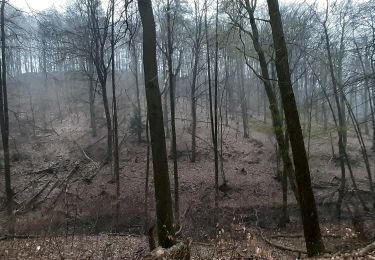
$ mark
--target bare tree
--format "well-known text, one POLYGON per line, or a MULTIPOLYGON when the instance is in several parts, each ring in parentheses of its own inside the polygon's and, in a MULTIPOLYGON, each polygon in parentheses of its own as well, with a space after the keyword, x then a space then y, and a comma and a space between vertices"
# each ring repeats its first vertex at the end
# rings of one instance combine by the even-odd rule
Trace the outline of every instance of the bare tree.
POLYGON ((214 184, 215 190, 215 206, 217 206, 217 199, 219 188, 219 166, 218 155, 217 128, 218 130, 217 123, 217 108, 217 88, 218 84, 217 71, 218 43, 217 34, 218 6, 218 2, 215 4, 217 5, 216 12, 216 17, 215 22, 216 20, 215 39, 215 64, 214 69, 215 67, 214 84, 214 97, 215 106, 213 103, 212 86, 211 65, 210 44, 209 40, 208 21, 207 15, 208 11, 208 7, 207 0, 205 0, 205 18, 204 16, 205 24, 206 46, 207 69, 208 83, 209 106, 210 116, 211 134, 213 146, 214 154, 214 176, 215 186, 214 184))
POLYGON ((155 188, 156 209, 159 244, 165 248, 171 247, 175 243, 174 238, 172 203, 168 170, 167 153, 166 149, 162 107, 158 78, 156 55, 156 36, 155 25, 152 7, 151 0, 138 0, 139 11, 143 27, 143 59, 147 105, 151 142, 152 148, 153 168, 155 188))
POLYGON ((176 77, 180 69, 181 62, 179 58, 179 63, 177 67, 175 72, 174 69, 173 59, 175 47, 174 35, 178 9, 179 9, 179 3, 177 0, 172 7, 172 0, 167 0, 166 10, 167 42, 167 47, 166 56, 168 68, 168 75, 170 100, 171 126, 171 133, 172 137, 171 144, 171 150, 173 161, 174 188, 174 214, 176 225, 179 226, 179 221, 180 216, 179 211, 179 186, 177 154, 176 126, 175 105, 176 77))
POLYGON ((92 50, 90 54, 96 69, 96 73, 101 87, 101 96, 102 94, 104 108, 106 120, 107 134, 107 156, 106 160, 111 162, 112 158, 113 140, 113 135, 112 122, 108 98, 107 91, 107 82, 109 67, 111 63, 112 56, 108 59, 106 59, 106 53, 108 42, 109 31, 110 27, 109 14, 104 17, 100 16, 100 0, 94 0, 92 1, 87 1, 87 6, 88 10, 90 27, 92 39, 92 50))
POLYGON ((191 162, 196 162, 196 139, 197 117, 197 102, 198 96, 197 91, 199 87, 198 80, 199 71, 200 55, 202 51, 204 37, 203 32, 203 14, 201 9, 199 5, 199 0, 194 0, 194 7, 193 24, 191 40, 192 40, 192 55, 193 53, 191 88, 190 94, 191 104, 191 114, 192 120, 191 125, 192 131, 191 158, 191 162))
POLYGON ((139 80, 139 75, 138 71, 139 67, 139 60, 137 46, 137 44, 134 39, 131 43, 131 49, 133 57, 134 67, 134 72, 136 91, 136 96, 137 106, 135 110, 135 116, 137 124, 137 130, 138 142, 142 142, 142 118, 141 101, 140 97, 139 80))
POLYGON ((311 184, 310 173, 299 116, 291 82, 289 68, 288 53, 285 41, 283 27, 279 7, 278 0, 267 0, 273 39, 276 57, 276 67, 279 87, 291 144, 295 168, 298 192, 300 197, 299 201, 300 203, 304 233, 308 256, 314 256, 324 252, 324 246, 320 230, 319 221, 315 200, 311 184))
POLYGON ((9 112, 8 103, 7 80, 7 68, 6 45, 5 16, 5 9, 6 1, 2 1, 1 4, 0 18, 1 36, 1 67, 0 80, 1 84, 0 89, 0 126, 2 138, 4 157, 4 170, 5 186, 7 201, 6 199, 6 204, 8 219, 8 233, 13 236, 14 232, 15 226, 14 220, 13 205, 13 192, 11 182, 10 156, 9 147, 9 112))
POLYGON ((112 85, 113 119, 113 175, 116 185, 115 213, 115 220, 116 230, 118 227, 118 222, 120 206, 119 200, 120 194, 120 184, 119 161, 119 153, 118 132, 117 105, 116 94, 115 71, 115 24, 114 20, 115 12, 115 0, 111 0, 111 41, 112 71, 111 77, 112 79, 112 85))

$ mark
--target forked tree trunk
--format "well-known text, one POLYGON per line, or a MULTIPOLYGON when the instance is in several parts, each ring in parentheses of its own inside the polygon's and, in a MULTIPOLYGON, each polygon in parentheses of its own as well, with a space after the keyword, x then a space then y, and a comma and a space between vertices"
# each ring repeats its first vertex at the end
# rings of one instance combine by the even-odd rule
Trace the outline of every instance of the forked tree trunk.
POLYGON ((288 55, 287 47, 285 41, 281 17, 279 7, 278 0, 267 0, 274 47, 276 55, 276 67, 281 97, 285 113, 285 117, 289 134, 292 150, 295 168, 298 192, 299 193, 302 218, 305 239, 308 256, 314 256, 324 252, 324 246, 320 230, 319 221, 315 200, 311 184, 310 173, 304 142, 299 116, 290 77, 288 55))
POLYGON ((92 39, 93 43, 92 50, 93 51, 92 56, 98 78, 101 88, 106 121, 107 133, 107 156, 106 161, 108 162, 112 161, 113 138, 112 127, 112 123, 110 109, 107 94, 107 90, 106 85, 107 81, 108 71, 107 65, 105 59, 105 49, 104 47, 107 41, 109 26, 109 20, 105 19, 104 27, 106 31, 102 32, 99 23, 98 10, 99 6, 98 2, 94 1, 88 1, 87 4, 88 4, 89 22, 91 27, 92 39))
POLYGON ((156 32, 151 0, 138 0, 139 11, 143 28, 143 58, 145 85, 146 91, 147 108, 149 121, 151 144, 153 163, 153 169, 155 190, 156 210, 158 233, 158 237, 159 245, 165 248, 169 248, 175 244, 174 237, 172 200, 171 197, 166 145, 163 121, 162 103, 159 89, 156 56, 156 32))

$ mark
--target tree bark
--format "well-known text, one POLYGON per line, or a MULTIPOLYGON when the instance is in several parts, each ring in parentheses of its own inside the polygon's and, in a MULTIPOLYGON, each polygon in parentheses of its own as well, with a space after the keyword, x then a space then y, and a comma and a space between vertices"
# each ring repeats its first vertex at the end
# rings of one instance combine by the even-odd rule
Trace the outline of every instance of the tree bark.
POLYGON ((8 233, 13 236, 14 233, 15 225, 13 209, 13 192, 11 184, 10 154, 9 151, 9 121, 8 106, 7 83, 7 74, 6 67, 7 69, 6 58, 6 46, 5 23, 5 2, 7 1, 2 1, 1 6, 1 69, 2 69, 1 73, 0 102, 1 100, 0 109, 0 128, 1 130, 4 156, 4 168, 5 188, 7 201, 6 202, 6 207, 8 219, 8 233))
MULTIPOLYGON (((214 177, 215 185, 214 183, 215 191, 215 206, 217 205, 218 187, 218 180, 219 170, 218 159, 217 140, 215 128, 215 125, 212 96, 212 90, 211 67, 211 63, 210 48, 208 32, 208 26, 207 13, 208 9, 207 0, 205 0, 205 25, 206 43, 206 47, 207 69, 208 81, 209 109, 210 120, 211 130, 211 135, 213 144, 214 154, 214 177)), ((216 73, 216 68, 215 71, 216 73)))
POLYGON ((161 99, 158 81, 156 54, 156 35, 155 24, 152 7, 151 0, 138 0, 139 11, 143 28, 143 59, 147 106, 149 122, 152 151, 154 182, 155 188, 156 210, 159 244, 165 248, 169 248, 175 244, 174 238, 172 202, 170 188, 170 183, 168 171, 168 165, 163 122, 163 116, 161 99))
POLYGON ((105 57, 105 45, 108 38, 109 24, 108 18, 105 19, 103 25, 99 25, 99 20, 98 13, 99 3, 95 1, 94 2, 88 1, 89 20, 91 27, 92 39, 93 43, 91 55, 95 66, 102 93, 103 103, 105 114, 106 119, 107 135, 107 156, 106 161, 108 162, 112 161, 113 138, 111 114, 107 94, 107 90, 106 86, 108 73, 108 66, 106 66, 105 57), (105 27, 102 33, 101 31, 101 26, 105 27))
POLYGON ((112 69, 111 73, 112 81, 112 85, 113 119, 113 169, 114 177, 116 185, 115 211, 115 226, 117 231, 118 225, 119 213, 120 209, 120 205, 119 201, 120 197, 120 184, 119 161, 119 153, 118 134, 118 130, 117 107, 116 93, 115 74, 115 43, 114 26, 115 28, 114 18, 115 0, 112 0, 111 16, 112 20, 111 27, 111 43, 112 69))
POLYGON ((136 110, 137 128, 137 132, 138 142, 140 143, 142 140, 142 113, 141 109, 140 92, 139 85, 138 66, 138 59, 136 43, 133 43, 132 47, 134 63, 134 71, 136 90, 137 107, 136 110))
POLYGON ((290 76, 288 56, 287 46, 286 46, 279 7, 278 0, 267 0, 268 7, 272 32, 273 42, 276 54, 276 67, 281 97, 285 113, 285 117, 289 133, 295 168, 298 192, 300 199, 300 204, 306 245, 308 256, 314 256, 324 252, 324 246, 320 230, 319 220, 314 195, 312 190, 309 166, 307 158, 301 126, 299 116, 291 82, 290 76))
POLYGON ((239 61, 237 65, 237 70, 239 74, 239 88, 241 113, 242 117, 243 129, 243 136, 244 138, 248 138, 249 137, 248 128, 248 115, 247 102, 244 80, 244 70, 243 66, 239 61))
POLYGON ((96 137, 97 135, 96 117, 95 108, 95 90, 94 81, 93 76, 94 78, 93 64, 91 59, 90 58, 87 60, 88 66, 88 70, 89 78, 88 76, 89 86, 89 100, 90 120, 90 125, 92 132, 93 137, 96 137))
POLYGON ((176 132, 175 113, 175 98, 176 76, 173 66, 173 52, 174 48, 173 43, 173 36, 171 16, 172 9, 171 8, 171 0, 167 0, 167 7, 166 11, 167 23, 167 59, 169 79, 170 102, 171 124, 171 134, 172 138, 171 143, 171 150, 173 162, 174 189, 174 210, 175 224, 179 227, 179 184, 178 173, 177 150, 176 132))
POLYGON ((192 120, 191 124, 192 132, 191 157, 191 162, 195 163, 196 159, 196 134, 197 118, 196 103, 197 99, 196 94, 196 83, 197 77, 198 59, 198 54, 196 48, 194 51, 194 62, 192 75, 191 94, 191 112, 192 120))
POLYGON ((249 15, 252 32, 252 39, 254 48, 258 54, 260 70, 261 70, 261 79, 264 85, 265 92, 267 96, 269 101, 273 128, 283 162, 283 167, 287 174, 289 178, 291 188, 298 202, 299 198, 296 186, 293 166, 292 161, 289 155, 288 143, 288 138, 284 137, 283 124, 283 115, 279 108, 277 99, 276 94, 272 85, 270 81, 270 77, 266 59, 265 54, 260 44, 259 38, 259 34, 254 15, 254 9, 250 6, 250 2, 246 0, 246 8, 249 15))

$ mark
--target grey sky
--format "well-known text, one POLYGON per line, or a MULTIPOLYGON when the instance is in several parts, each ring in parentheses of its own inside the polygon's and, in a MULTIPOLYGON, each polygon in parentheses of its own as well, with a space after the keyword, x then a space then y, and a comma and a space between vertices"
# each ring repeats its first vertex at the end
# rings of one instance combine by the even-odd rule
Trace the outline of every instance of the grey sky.
POLYGON ((15 6, 26 11, 31 11, 35 10, 36 11, 40 11, 48 8, 54 5, 58 8, 62 8, 67 1, 68 0, 10 0, 10 3, 15 6))
MULTIPOLYGON (((13 5, 26 11, 33 11, 31 10, 39 11, 43 10, 52 6, 55 5, 56 8, 63 8, 64 6, 68 1, 69 0, 10 0, 10 3, 13 5)), ((280 2, 298 2, 298 0, 280 0, 280 2)), ((308 0, 308 2, 312 2, 315 0, 308 0)), ((260 2, 264 1, 266 0, 260 0, 260 2)), ((301 2, 305 0, 300 0, 301 2)), ((321 1, 323 0, 318 0, 321 1)))

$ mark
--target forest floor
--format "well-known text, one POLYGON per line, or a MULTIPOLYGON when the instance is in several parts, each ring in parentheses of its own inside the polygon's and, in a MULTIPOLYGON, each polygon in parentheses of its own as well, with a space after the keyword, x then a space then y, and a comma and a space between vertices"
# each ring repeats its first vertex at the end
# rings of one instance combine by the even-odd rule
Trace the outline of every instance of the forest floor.
MULTIPOLYGON (((113 220, 115 188, 112 178, 110 165, 101 164, 106 152, 106 144, 104 128, 93 138, 87 130, 87 119, 82 116, 55 123, 48 131, 37 131, 35 135, 19 135, 14 138, 12 150, 12 176, 16 205, 16 239, 0 237, 0 259, 82 259, 86 258, 135 259, 145 259, 149 256, 147 238, 144 234, 145 210, 146 142, 138 143, 136 137, 127 131, 121 132, 120 172, 121 188, 119 224, 115 233, 113 220)), ((178 119, 177 131, 179 156, 178 165, 180 184, 182 239, 191 238, 192 259, 296 259, 305 250, 299 210, 293 195, 289 192, 289 208, 290 222, 284 227, 279 227, 282 202, 281 183, 275 179, 276 169, 275 143, 270 125, 252 117, 250 124, 250 138, 244 139, 235 121, 231 121, 229 126, 223 126, 223 170, 220 174, 222 183, 224 173, 227 184, 221 188, 217 209, 214 205, 214 166, 211 148, 209 125, 203 121, 197 125, 197 158, 195 163, 190 163, 190 122, 178 119)), ((352 192, 348 192, 343 208, 341 222, 335 216, 335 204, 340 176, 340 171, 336 157, 332 156, 331 142, 328 134, 313 126, 309 151, 310 157, 311 175, 319 211, 322 232, 327 249, 332 253, 324 256, 328 259, 343 259, 345 254, 354 256, 355 251, 374 241, 375 233, 375 216, 373 210, 366 212, 359 207, 352 192)), ((361 162, 361 155, 354 134, 349 133, 348 149, 353 165, 353 170, 363 197, 371 208, 365 169, 361 162)), ((0 235, 6 233, 3 184, 1 177, 0 188, 1 211, 0 235)), ((149 195, 149 225, 154 225, 153 185, 151 176, 149 195)), ((374 154, 370 153, 370 162, 374 162, 374 154)), ((365 259, 375 259, 368 255, 365 259)), ((171 174, 171 184, 173 188, 173 179, 171 174)))

